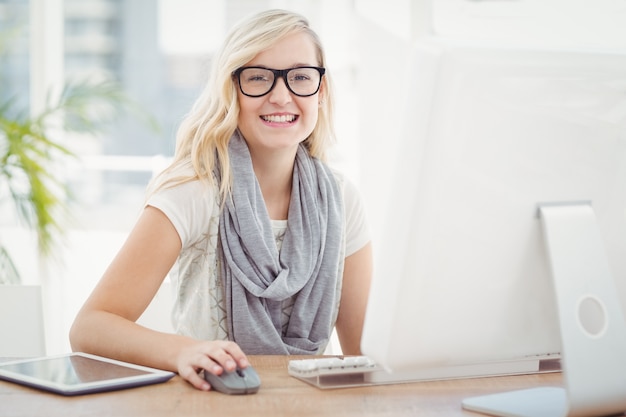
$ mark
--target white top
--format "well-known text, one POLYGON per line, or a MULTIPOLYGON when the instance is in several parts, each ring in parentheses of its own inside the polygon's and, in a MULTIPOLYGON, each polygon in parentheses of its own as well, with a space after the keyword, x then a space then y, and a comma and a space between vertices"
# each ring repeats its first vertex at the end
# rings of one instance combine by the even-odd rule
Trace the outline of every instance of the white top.
MULTIPOLYGON (((219 203, 215 189, 197 180, 170 188, 160 190, 149 198, 147 204, 161 210, 172 223, 178 233, 182 243, 182 248, 176 264, 170 273, 175 295, 172 317, 174 328, 177 333, 203 340, 224 340, 228 338, 225 307, 222 284, 219 278, 217 262, 217 250, 219 215, 219 203)), ((344 253, 347 257, 362 248, 370 239, 363 206, 360 196, 355 186, 337 172, 336 177, 341 188, 344 200, 345 226, 344 253)), ((272 225, 279 250, 287 225, 287 220, 273 220, 272 225)), ((293 303, 287 301, 283 310, 285 322, 287 324, 293 303)), ((341 279, 343 270, 343 262, 339 269, 341 279)), ((341 281, 339 278, 337 291, 341 290, 341 281)))

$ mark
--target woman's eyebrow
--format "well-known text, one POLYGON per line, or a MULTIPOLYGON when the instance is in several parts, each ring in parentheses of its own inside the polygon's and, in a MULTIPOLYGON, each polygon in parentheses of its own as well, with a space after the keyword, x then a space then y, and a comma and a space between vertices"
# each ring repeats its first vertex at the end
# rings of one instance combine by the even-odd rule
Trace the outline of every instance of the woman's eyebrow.
POLYGON ((302 63, 296 63, 290 66, 283 68, 278 68, 271 66, 261 64, 257 64, 251 63, 253 64, 246 65, 246 67, 258 67, 268 69, 289 69, 301 67, 317 66, 317 64, 306 63, 300 62, 302 63))

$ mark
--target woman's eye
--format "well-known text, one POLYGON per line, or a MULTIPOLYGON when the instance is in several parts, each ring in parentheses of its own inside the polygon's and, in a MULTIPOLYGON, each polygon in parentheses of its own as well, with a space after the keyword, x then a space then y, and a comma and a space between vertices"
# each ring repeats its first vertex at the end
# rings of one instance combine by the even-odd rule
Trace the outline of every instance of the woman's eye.
POLYGON ((293 74, 291 77, 291 81, 306 81, 310 80, 310 76, 306 74, 302 73, 297 73, 299 74, 293 74))
POLYGON ((258 74, 259 75, 254 75, 250 76, 247 78, 247 82, 263 82, 268 81, 268 80, 267 76, 262 75, 258 74))

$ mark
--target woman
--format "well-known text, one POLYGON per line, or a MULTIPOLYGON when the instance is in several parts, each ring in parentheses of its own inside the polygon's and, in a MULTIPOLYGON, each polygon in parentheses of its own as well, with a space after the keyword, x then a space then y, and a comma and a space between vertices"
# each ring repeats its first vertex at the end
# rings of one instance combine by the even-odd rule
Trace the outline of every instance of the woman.
POLYGON ((232 30, 215 60, 207 87, 179 129, 175 156, 171 165, 151 184, 146 207, 120 251, 77 316, 70 333, 72 349, 177 372, 198 389, 209 390, 209 384, 198 374, 202 370, 216 374, 248 366, 247 354, 322 354, 335 326, 344 354, 359 354, 361 333, 372 270, 371 246, 360 201, 354 188, 322 161, 333 136, 331 87, 321 43, 302 16, 274 9, 246 19, 232 30), (176 334, 160 333, 135 324, 174 265, 171 275, 177 294, 173 315, 176 334))

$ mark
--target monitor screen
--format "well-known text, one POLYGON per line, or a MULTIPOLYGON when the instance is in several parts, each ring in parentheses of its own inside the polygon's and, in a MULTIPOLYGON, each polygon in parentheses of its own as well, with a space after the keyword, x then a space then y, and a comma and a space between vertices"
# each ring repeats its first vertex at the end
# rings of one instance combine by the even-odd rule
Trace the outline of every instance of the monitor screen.
POLYGON ((553 283, 537 207, 541 203, 585 201, 592 204, 622 304, 626 301, 626 54, 607 51, 543 50, 470 45, 440 40, 422 40, 416 45, 406 78, 410 97, 404 118, 406 126, 391 187, 394 191, 383 240, 377 243, 377 258, 362 340, 362 352, 391 370, 507 360, 558 355, 561 349, 553 283))

